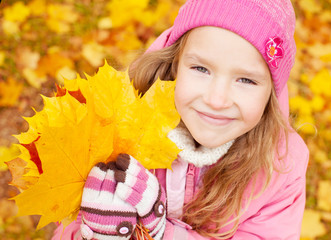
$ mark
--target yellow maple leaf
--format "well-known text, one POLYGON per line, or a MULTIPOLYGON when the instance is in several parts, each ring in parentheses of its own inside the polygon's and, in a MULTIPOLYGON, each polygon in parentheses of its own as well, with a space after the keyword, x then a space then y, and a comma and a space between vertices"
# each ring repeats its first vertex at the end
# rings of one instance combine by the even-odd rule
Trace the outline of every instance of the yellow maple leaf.
POLYGON ((3 106, 7 106, 7 107, 15 105, 22 91, 23 85, 22 83, 18 82, 12 78, 10 78, 6 81, 0 81, 0 107, 3 106))
POLYGON ((331 192, 331 181, 325 180, 320 180, 318 184, 318 190, 317 194, 318 206, 319 209, 327 211, 331 211, 331 198, 330 200, 331 192))
POLYGON ((106 55, 104 46, 94 42, 89 42, 91 43, 84 44, 83 47, 82 54, 83 56, 92 66, 97 67, 101 66, 106 55))
POLYGON ((43 83, 47 81, 47 76, 45 75, 41 75, 35 70, 28 68, 24 68, 22 72, 24 77, 30 85, 34 87, 39 89, 42 85, 43 83))
POLYGON ((68 23, 72 23, 76 22, 79 17, 79 15, 75 10, 73 5, 67 4, 52 3, 52 4, 47 5, 47 13, 49 18, 52 19, 59 21, 63 21, 68 23))
POLYGON ((124 2, 120 0, 116 0, 112 1, 109 1, 108 5, 107 3, 107 7, 111 12, 111 18, 113 25, 113 27, 119 27, 124 26, 129 22, 136 18, 136 16, 138 16, 143 13, 143 9, 144 11, 148 6, 149 1, 147 0, 128 0, 124 2))
POLYGON ((27 167, 27 162, 23 160, 20 158, 16 158, 6 162, 8 168, 11 173, 12 177, 11 182, 8 184, 16 186, 20 191, 22 191, 27 189, 32 185, 34 185, 38 180, 40 175, 36 176, 28 176, 26 175, 28 171, 30 171, 27 167))
POLYGON ((48 17, 46 21, 46 23, 50 30, 60 34, 68 33, 71 29, 72 23, 76 22, 79 17, 79 16, 75 11, 73 7, 73 6, 65 4, 50 4, 46 6, 46 9, 48 17))
POLYGON ((9 147, 1 146, 0 147, 0 171, 8 170, 7 169, 7 167, 6 162, 11 160, 17 156, 19 155, 19 149, 14 145, 13 145, 9 147))
POLYGON ((19 23, 11 21, 10 21, 3 19, 2 23, 2 27, 3 31, 6 35, 14 35, 19 33, 20 32, 19 23))
POLYGON ((46 4, 45 0, 33 0, 28 3, 28 7, 30 10, 32 15, 37 16, 39 16, 45 14, 46 10, 46 4))
POLYGON ((69 67, 67 66, 65 66, 63 67, 57 71, 56 76, 56 78, 59 83, 63 84, 65 78, 66 79, 72 79, 76 78, 77 73, 69 67))
POLYGON ((20 23, 25 21, 30 14, 30 10, 22 1, 18 1, 11 6, 4 9, 3 11, 5 20, 14 22, 18 22, 20 23))
POLYGON ((56 49, 55 52, 50 52, 46 55, 41 58, 38 64, 37 72, 39 76, 42 76, 48 74, 54 77, 56 76, 57 72, 57 71, 66 66, 72 69, 73 69, 74 64, 72 60, 60 52, 56 52, 56 49))
POLYGON ((172 162, 177 156, 179 150, 173 142, 167 138, 167 133, 178 125, 180 119, 174 105, 174 82, 168 82, 158 80, 144 96, 140 98, 130 81, 127 72, 118 72, 105 63, 95 76, 86 79, 65 80, 63 88, 58 87, 57 97, 43 97, 45 104, 43 110, 26 119, 29 124, 29 131, 16 136, 20 143, 21 154, 20 158, 27 162, 28 170, 24 176, 36 177, 40 178, 37 182, 29 186, 20 194, 14 198, 19 208, 19 215, 41 215, 38 229, 52 222, 62 221, 66 225, 76 218, 79 210, 84 183, 91 168, 100 161, 106 162, 114 160, 119 152, 130 154, 136 158, 147 168, 170 168, 172 162))
POLYGON ((3 65, 5 61, 6 55, 4 51, 0 51, 0 66, 2 66, 3 65))
POLYGON ((311 90, 314 94, 318 94, 323 95, 327 97, 331 97, 331 74, 329 70, 325 68, 323 68, 317 73, 311 81, 310 80, 309 86, 311 90))
POLYGON ((116 37, 116 46, 120 49, 124 51, 128 51, 134 49, 138 49, 142 46, 142 42, 139 39, 137 35, 135 27, 131 25, 128 25, 125 30, 125 31, 120 32, 116 37))
POLYGON ((322 222, 321 221, 321 214, 315 210, 307 209, 304 212, 302 224, 301 229, 301 236, 302 238, 315 239, 316 237, 324 235, 326 233, 326 229, 322 222))

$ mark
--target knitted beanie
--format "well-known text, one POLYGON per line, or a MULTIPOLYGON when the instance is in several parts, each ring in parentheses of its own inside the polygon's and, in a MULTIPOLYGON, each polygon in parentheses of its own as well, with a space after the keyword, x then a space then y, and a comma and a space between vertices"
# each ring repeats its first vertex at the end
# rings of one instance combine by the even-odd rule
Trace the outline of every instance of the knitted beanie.
MULTIPOLYGON (((188 0, 180 9, 173 26, 167 33, 167 38, 164 47, 170 46, 186 32, 194 28, 202 26, 214 26, 223 28, 231 31, 239 35, 251 43, 261 54, 267 63, 269 67, 274 83, 277 96, 279 96, 289 77, 290 71, 293 66, 296 49, 294 38, 295 20, 295 15, 293 7, 290 0, 188 0)), ((150 51, 154 46, 152 45, 150 51)))

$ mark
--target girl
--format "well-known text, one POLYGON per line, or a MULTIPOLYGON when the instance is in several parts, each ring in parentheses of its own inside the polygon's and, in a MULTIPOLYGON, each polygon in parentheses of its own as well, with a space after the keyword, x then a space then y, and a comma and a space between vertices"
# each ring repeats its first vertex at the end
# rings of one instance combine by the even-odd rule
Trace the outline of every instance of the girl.
POLYGON ((144 94, 157 78, 168 80, 177 79, 175 93, 175 105, 181 117, 180 125, 168 134, 182 151, 172 165, 172 170, 156 169, 153 174, 145 169, 129 155, 121 154, 115 163, 96 165, 91 171, 85 185, 81 207, 81 216, 62 233, 61 227, 53 238, 75 239, 81 236, 85 239, 130 239, 137 222, 142 222, 154 239, 299 239, 301 222, 305 203, 305 175, 309 154, 306 146, 300 137, 290 127, 288 121, 288 100, 286 84, 293 64, 296 47, 293 37, 295 22, 295 16, 290 0, 188 0, 180 10, 172 28, 165 31, 152 45, 147 52, 131 65, 130 74, 137 89, 144 94))

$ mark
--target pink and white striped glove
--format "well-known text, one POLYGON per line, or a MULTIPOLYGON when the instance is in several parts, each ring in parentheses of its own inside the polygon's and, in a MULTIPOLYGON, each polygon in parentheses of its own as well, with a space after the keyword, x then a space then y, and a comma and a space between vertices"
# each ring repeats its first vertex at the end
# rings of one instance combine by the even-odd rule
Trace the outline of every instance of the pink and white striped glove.
POLYGON ((116 193, 116 182, 114 177, 115 163, 113 162, 107 164, 99 163, 93 167, 89 174, 84 187, 81 205, 82 222, 81 227, 81 235, 83 239, 114 240, 125 240, 130 238, 135 228, 137 221, 137 211, 132 205, 122 200, 116 193))
POLYGON ((120 154, 117 159, 116 163, 115 178, 118 183, 117 186, 117 193, 120 198, 134 206, 138 213, 140 220, 149 231, 151 237, 156 240, 162 239, 164 233, 166 222, 166 195, 164 190, 159 183, 157 178, 152 173, 147 170, 136 160, 131 156, 127 154, 120 154))

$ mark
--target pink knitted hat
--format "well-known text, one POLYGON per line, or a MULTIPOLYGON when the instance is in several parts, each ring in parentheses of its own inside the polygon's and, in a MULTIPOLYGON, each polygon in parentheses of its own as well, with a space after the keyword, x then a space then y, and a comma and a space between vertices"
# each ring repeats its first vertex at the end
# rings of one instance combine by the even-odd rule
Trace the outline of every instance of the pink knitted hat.
MULTIPOLYGON (((241 36, 251 43, 261 54, 267 63, 271 72, 277 96, 279 96, 289 77, 290 71, 293 66, 296 47, 293 36, 295 27, 295 14, 290 0, 188 0, 181 8, 172 28, 167 31, 163 34, 163 38, 167 35, 163 47, 170 46, 186 32, 194 28, 202 26, 214 26, 223 28, 231 31, 241 36)), ((157 44, 159 49, 161 44, 154 42, 148 51, 155 50, 157 44)))

